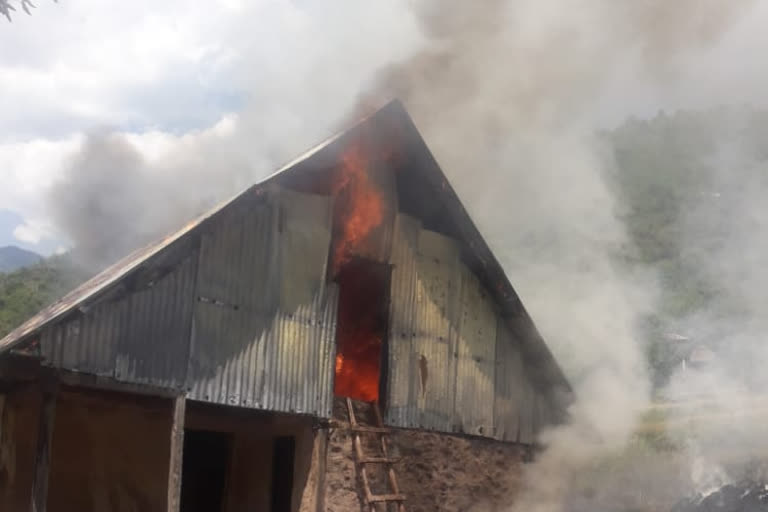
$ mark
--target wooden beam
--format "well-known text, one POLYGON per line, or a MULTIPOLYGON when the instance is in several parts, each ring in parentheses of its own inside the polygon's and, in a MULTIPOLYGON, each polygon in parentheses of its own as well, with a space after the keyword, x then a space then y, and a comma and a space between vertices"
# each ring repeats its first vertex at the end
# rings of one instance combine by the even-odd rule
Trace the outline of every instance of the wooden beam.
POLYGON ((170 438, 169 470, 167 502, 167 512, 179 512, 180 508, 183 454, 186 399, 184 395, 176 396, 172 401, 172 416, 170 438))
POLYGON ((81 387, 90 389, 161 397, 175 399, 180 391, 171 389, 148 385, 123 382, 116 379, 87 374, 60 370, 57 373, 57 379, 64 385, 74 387, 81 387))
POLYGON ((33 485, 32 489, 31 506, 32 512, 45 512, 47 507, 48 488, 51 451, 51 445, 55 415, 56 396, 58 387, 55 381, 43 382, 42 399, 39 416, 33 485))

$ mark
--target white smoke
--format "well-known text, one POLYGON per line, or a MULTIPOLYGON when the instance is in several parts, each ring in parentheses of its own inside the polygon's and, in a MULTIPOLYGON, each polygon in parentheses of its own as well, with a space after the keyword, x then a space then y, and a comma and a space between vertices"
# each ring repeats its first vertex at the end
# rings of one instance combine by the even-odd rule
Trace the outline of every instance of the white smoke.
POLYGON ((765 113, 747 109, 725 109, 700 116, 700 129, 710 134, 713 144, 694 165, 701 178, 698 200, 689 202, 681 214, 682 232, 681 246, 685 257, 696 265, 702 277, 717 293, 702 307, 679 321, 680 326, 696 341, 701 355, 698 364, 679 369, 672 377, 666 392, 669 399, 698 400, 702 405, 696 411, 679 411, 673 419, 684 421, 689 432, 688 447, 696 464, 692 477, 695 488, 703 493, 709 485, 706 477, 727 482, 750 478, 765 479, 768 460, 768 447, 762 427, 766 418, 766 375, 764 369, 768 361, 768 326, 764 312, 768 302, 768 273, 763 262, 768 236, 768 207, 764 201, 768 190, 768 123, 765 113))
POLYGON ((354 115, 356 106, 392 96, 402 99, 436 156, 508 272, 510 278, 574 386, 578 400, 572 411, 572 424, 547 433, 542 440, 547 449, 527 473, 515 510, 560 511, 572 477, 597 457, 623 447, 649 401, 649 382, 638 340, 637 320, 653 307, 657 287, 652 273, 629 275, 614 266, 614 257, 631 243, 615 214, 619 205, 603 179, 610 162, 593 134, 597 123, 632 111, 621 103, 637 81, 659 88, 679 88, 690 76, 685 71, 750 11, 751 2, 700 0, 633 2, 590 0, 575 5, 547 4, 532 0, 498 0, 478 5, 457 1, 337 2, 329 6, 272 1, 265 7, 242 7, 238 15, 249 21, 233 30, 231 43, 242 50, 236 84, 249 90, 249 104, 224 132, 203 133, 171 141, 153 159, 136 153, 129 138, 119 135, 96 135, 84 145, 52 199, 61 226, 97 265, 115 256, 102 248, 107 231, 126 236, 121 249, 189 217, 192 212, 262 176, 292 155, 331 132, 343 120, 354 115), (267 37, 252 28, 264 25, 267 37))

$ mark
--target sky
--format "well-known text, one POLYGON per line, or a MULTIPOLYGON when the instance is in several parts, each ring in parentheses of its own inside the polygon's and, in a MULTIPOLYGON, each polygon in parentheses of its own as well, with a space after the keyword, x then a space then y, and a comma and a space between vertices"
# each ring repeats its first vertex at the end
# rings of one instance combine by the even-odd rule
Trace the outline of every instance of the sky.
MULTIPOLYGON (((160 158, 170 148, 225 129, 256 103, 269 121, 284 114, 279 99, 288 91, 294 102, 325 106, 327 112, 349 108, 357 89, 390 62, 418 53, 423 36, 415 20, 407 15, 406 0, 381 5, 344 1, 322 6, 314 0, 264 0, 246 3, 237 0, 104 2, 100 0, 65 0, 57 3, 41 0, 31 16, 18 14, 12 23, 0 23, 0 246, 15 244, 47 255, 65 248, 69 242, 59 229, 47 203, 47 195, 92 132, 105 129, 124 133, 145 158, 160 158), (337 100, 339 96, 349 99, 348 104, 337 100), (326 102, 330 90, 336 98, 326 102)), ((589 121, 597 126, 613 126, 629 116, 651 116, 661 109, 696 108, 728 101, 762 104, 768 85, 768 68, 764 63, 768 9, 764 1, 733 22, 727 32, 708 48, 686 58, 685 63, 650 80, 618 65, 610 74, 589 121)), ((256 124, 250 128, 254 137, 270 136, 270 128, 256 124)), ((313 123, 310 119, 292 119, 293 124, 313 123)), ((302 108, 291 108, 283 117, 293 116, 302 108)), ((314 143, 329 134, 316 132, 314 143)))

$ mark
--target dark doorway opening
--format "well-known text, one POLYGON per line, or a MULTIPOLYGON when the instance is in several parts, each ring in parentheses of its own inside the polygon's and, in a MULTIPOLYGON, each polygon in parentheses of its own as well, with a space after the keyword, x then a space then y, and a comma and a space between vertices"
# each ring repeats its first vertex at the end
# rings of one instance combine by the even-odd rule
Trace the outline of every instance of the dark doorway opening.
POLYGON ((335 386, 335 395, 368 401, 379 401, 382 361, 387 335, 390 269, 388 265, 358 258, 346 263, 340 270, 337 277, 339 288, 339 300, 337 326, 337 346, 335 386))
POLYGON ((186 430, 184 436, 184 446, 182 470, 181 503, 180 512, 220 512, 224 510, 224 500, 230 463, 232 439, 230 434, 217 432, 196 430, 186 430))
POLYGON ((271 512, 291 512, 294 471, 295 447, 295 441, 293 437, 279 437, 274 440, 273 447, 272 487, 271 512))

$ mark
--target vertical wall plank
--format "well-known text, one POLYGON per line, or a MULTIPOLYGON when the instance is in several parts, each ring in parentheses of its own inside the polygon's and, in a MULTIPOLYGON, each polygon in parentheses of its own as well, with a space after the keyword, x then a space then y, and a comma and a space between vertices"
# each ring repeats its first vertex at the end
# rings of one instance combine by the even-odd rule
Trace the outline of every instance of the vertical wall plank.
POLYGON ((43 387, 41 406, 39 416, 33 485, 32 490, 32 502, 31 506, 32 512, 45 512, 47 504, 51 448, 51 443, 54 424, 57 387, 56 383, 45 383, 43 387))
POLYGON ((172 405, 172 418, 170 436, 170 444, 169 467, 167 512, 179 512, 180 508, 180 503, 182 471, 186 399, 184 395, 173 398, 172 405))

